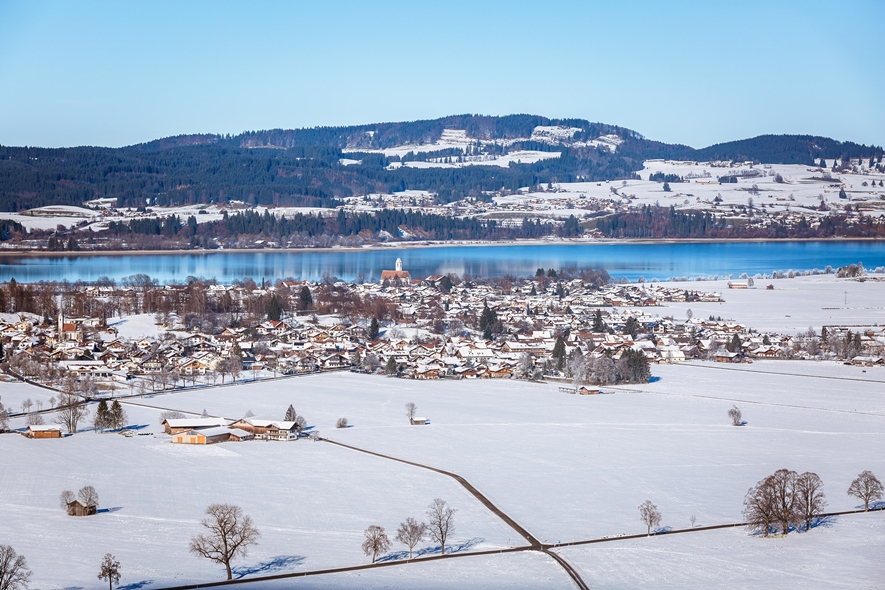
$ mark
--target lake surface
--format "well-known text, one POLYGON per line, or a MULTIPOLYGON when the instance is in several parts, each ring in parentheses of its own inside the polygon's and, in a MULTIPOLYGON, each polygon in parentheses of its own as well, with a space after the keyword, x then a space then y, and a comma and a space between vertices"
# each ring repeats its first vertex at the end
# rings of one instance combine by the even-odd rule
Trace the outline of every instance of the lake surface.
POLYGON ((326 272, 345 280, 354 280, 362 273, 366 279, 377 278, 383 269, 393 269, 397 257, 402 258, 404 267, 415 278, 452 272, 487 277, 504 275, 531 276, 539 268, 569 269, 605 268, 614 277, 624 277, 630 280, 681 277, 769 274, 775 271, 805 271, 862 262, 868 270, 885 265, 885 241, 821 241, 817 242, 753 242, 650 244, 551 244, 547 245, 457 246, 353 251, 189 252, 170 254, 47 257, 0 255, 0 281, 34 282, 44 280, 92 281, 104 276, 117 280, 136 273, 146 274, 162 283, 183 282, 190 276, 216 279, 224 283, 250 276, 255 280, 291 277, 318 281, 326 272))

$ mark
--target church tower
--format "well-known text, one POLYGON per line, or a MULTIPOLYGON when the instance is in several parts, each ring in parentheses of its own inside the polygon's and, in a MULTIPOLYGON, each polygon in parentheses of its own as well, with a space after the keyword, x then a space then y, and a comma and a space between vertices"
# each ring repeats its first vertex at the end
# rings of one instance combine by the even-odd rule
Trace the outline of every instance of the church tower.
POLYGON ((395 269, 397 272, 401 272, 403 270, 402 266, 402 262, 401 258, 397 258, 395 265, 395 269))

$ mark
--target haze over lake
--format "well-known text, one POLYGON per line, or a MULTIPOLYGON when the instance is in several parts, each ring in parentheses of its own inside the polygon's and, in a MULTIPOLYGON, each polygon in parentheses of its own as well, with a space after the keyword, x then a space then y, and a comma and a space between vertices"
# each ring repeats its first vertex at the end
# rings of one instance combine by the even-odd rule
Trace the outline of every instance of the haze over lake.
POLYGON ((185 281, 189 276, 212 279, 227 283, 246 277, 271 280, 288 277, 318 281, 326 272, 347 281, 356 279, 361 273, 367 279, 378 279, 382 270, 393 268, 397 257, 402 258, 404 267, 415 278, 452 272, 486 277, 506 275, 532 276, 537 268, 570 269, 605 268, 613 277, 631 280, 656 278, 721 276, 821 269, 861 262, 869 269, 885 265, 885 242, 847 240, 811 242, 719 242, 651 244, 581 244, 452 246, 425 248, 395 248, 378 250, 234 252, 191 252, 132 255, 45 256, 0 256, 0 281, 36 282, 42 280, 94 281, 104 276, 117 280, 136 273, 143 273, 164 283, 185 281))

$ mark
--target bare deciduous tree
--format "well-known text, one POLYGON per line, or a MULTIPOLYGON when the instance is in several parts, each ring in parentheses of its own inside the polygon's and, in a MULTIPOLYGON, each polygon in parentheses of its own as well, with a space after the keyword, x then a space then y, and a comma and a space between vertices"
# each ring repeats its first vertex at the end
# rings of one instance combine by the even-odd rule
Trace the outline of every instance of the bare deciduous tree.
POLYGON ((640 512, 640 516, 643 523, 647 524, 647 535, 650 536, 651 528, 659 526, 661 519, 661 515, 656 506, 650 500, 646 500, 638 508, 640 512))
POLYGON ((99 505, 99 497, 94 487, 89 485, 80 489, 78 493, 78 498, 81 503, 82 504, 87 507, 93 507, 97 508, 99 505))
POLYGON ((82 420, 86 420, 89 412, 76 395, 68 393, 61 393, 58 405, 58 413, 56 417, 56 422, 66 428, 69 434, 73 434, 77 432, 78 423, 82 420))
POLYGON ((120 562, 116 560, 112 554, 107 553, 102 560, 101 567, 98 577, 99 580, 107 580, 109 583, 109 590, 113 590, 113 585, 119 583, 121 576, 120 572, 121 566, 120 562))
POLYGON ((742 426, 743 424, 742 418, 742 414, 740 410, 737 406, 733 406, 728 412, 728 414, 731 419, 734 426, 742 426))
POLYGON ((24 556, 18 555, 10 545, 0 545, 0 590, 26 590, 32 574, 28 568, 24 556))
POLYGON ((372 558, 372 563, 374 563, 377 555, 389 551, 391 545, 383 527, 375 525, 371 525, 364 531, 365 535, 365 539, 362 545, 363 552, 372 558))
POLYGON ((455 531, 454 520, 454 514, 457 510, 448 506, 444 500, 437 498, 430 504, 427 513, 428 519, 427 532, 430 537, 441 545, 441 551, 444 556, 445 553, 445 545, 447 537, 455 531))
POLYGON ((790 524, 797 525, 799 520, 798 505, 798 499, 796 493, 796 483, 798 475, 795 471, 784 469, 778 470, 767 480, 772 487, 774 502, 773 506, 776 519, 781 525, 781 534, 788 535, 790 524))
POLYGON ((410 402, 405 405, 408 418, 410 422, 415 416, 417 411, 417 407, 414 403, 410 402))
POLYGON ((881 499, 883 494, 883 486, 879 479, 870 471, 865 470, 851 483, 847 491, 848 495, 856 497, 864 501, 864 510, 868 511, 870 502, 881 499))
POLYGON ((402 522, 397 530, 395 540, 409 547, 409 558, 411 561, 414 547, 425 537, 427 530, 427 526, 424 522, 420 523, 411 517, 408 517, 405 522, 402 522))
POLYGON ((695 528, 696 518, 696 517, 694 514, 690 516, 691 529, 695 528))
POLYGON ((770 476, 759 482, 752 488, 747 493, 745 497, 743 514, 751 530, 763 530, 765 538, 769 535, 771 524, 775 519, 773 486, 769 482, 770 476))
POLYGON ((75 495, 72 491, 68 490, 64 490, 60 495, 59 499, 59 503, 61 508, 67 511, 68 507, 75 499, 75 495))
POLYGON ((336 428, 347 428, 348 424, 348 420, 345 418, 341 418, 337 420, 336 424, 336 428))
POLYGON ((260 533, 253 525, 251 518, 243 514, 239 506, 225 504, 212 504, 206 510, 207 517, 201 520, 201 524, 209 530, 209 534, 198 534, 191 539, 190 548, 191 553, 209 559, 226 567, 228 581, 232 579, 232 573, 230 562, 237 557, 242 557, 246 555, 248 546, 256 544, 260 533))
POLYGON ((813 519, 821 514, 827 505, 823 491, 823 482, 817 474, 812 472, 806 472, 798 476, 795 486, 797 499, 797 506, 798 512, 805 523, 805 530, 809 530, 813 519))

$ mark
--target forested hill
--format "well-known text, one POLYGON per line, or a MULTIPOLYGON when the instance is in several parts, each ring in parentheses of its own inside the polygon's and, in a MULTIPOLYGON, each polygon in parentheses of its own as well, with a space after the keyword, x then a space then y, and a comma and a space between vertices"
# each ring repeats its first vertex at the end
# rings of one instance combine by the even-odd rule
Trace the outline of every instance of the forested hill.
POLYGON ((116 197, 118 206, 173 205, 241 200, 249 204, 335 206, 342 197, 414 189, 433 191, 444 203, 468 196, 482 197, 485 191, 510 190, 552 182, 630 178, 649 158, 755 160, 768 163, 812 163, 815 157, 835 158, 881 156, 882 148, 807 136, 765 136, 701 149, 652 141, 627 128, 575 119, 553 119, 532 115, 490 116, 459 115, 432 120, 339 127, 247 132, 236 136, 205 134, 176 136, 124 148, 85 147, 56 149, 0 146, 0 211, 15 211, 53 204, 76 205, 98 198, 116 197), (508 165, 459 165, 469 158, 497 158, 525 150, 559 154, 555 157, 529 159, 534 163, 519 163, 518 157, 508 165), (449 167, 391 167, 391 163, 430 159, 449 167), (422 151, 386 155, 381 151, 398 146, 423 146, 422 151), (458 142, 440 142, 446 130, 461 130, 458 142), (433 149, 425 145, 439 142, 433 149))

